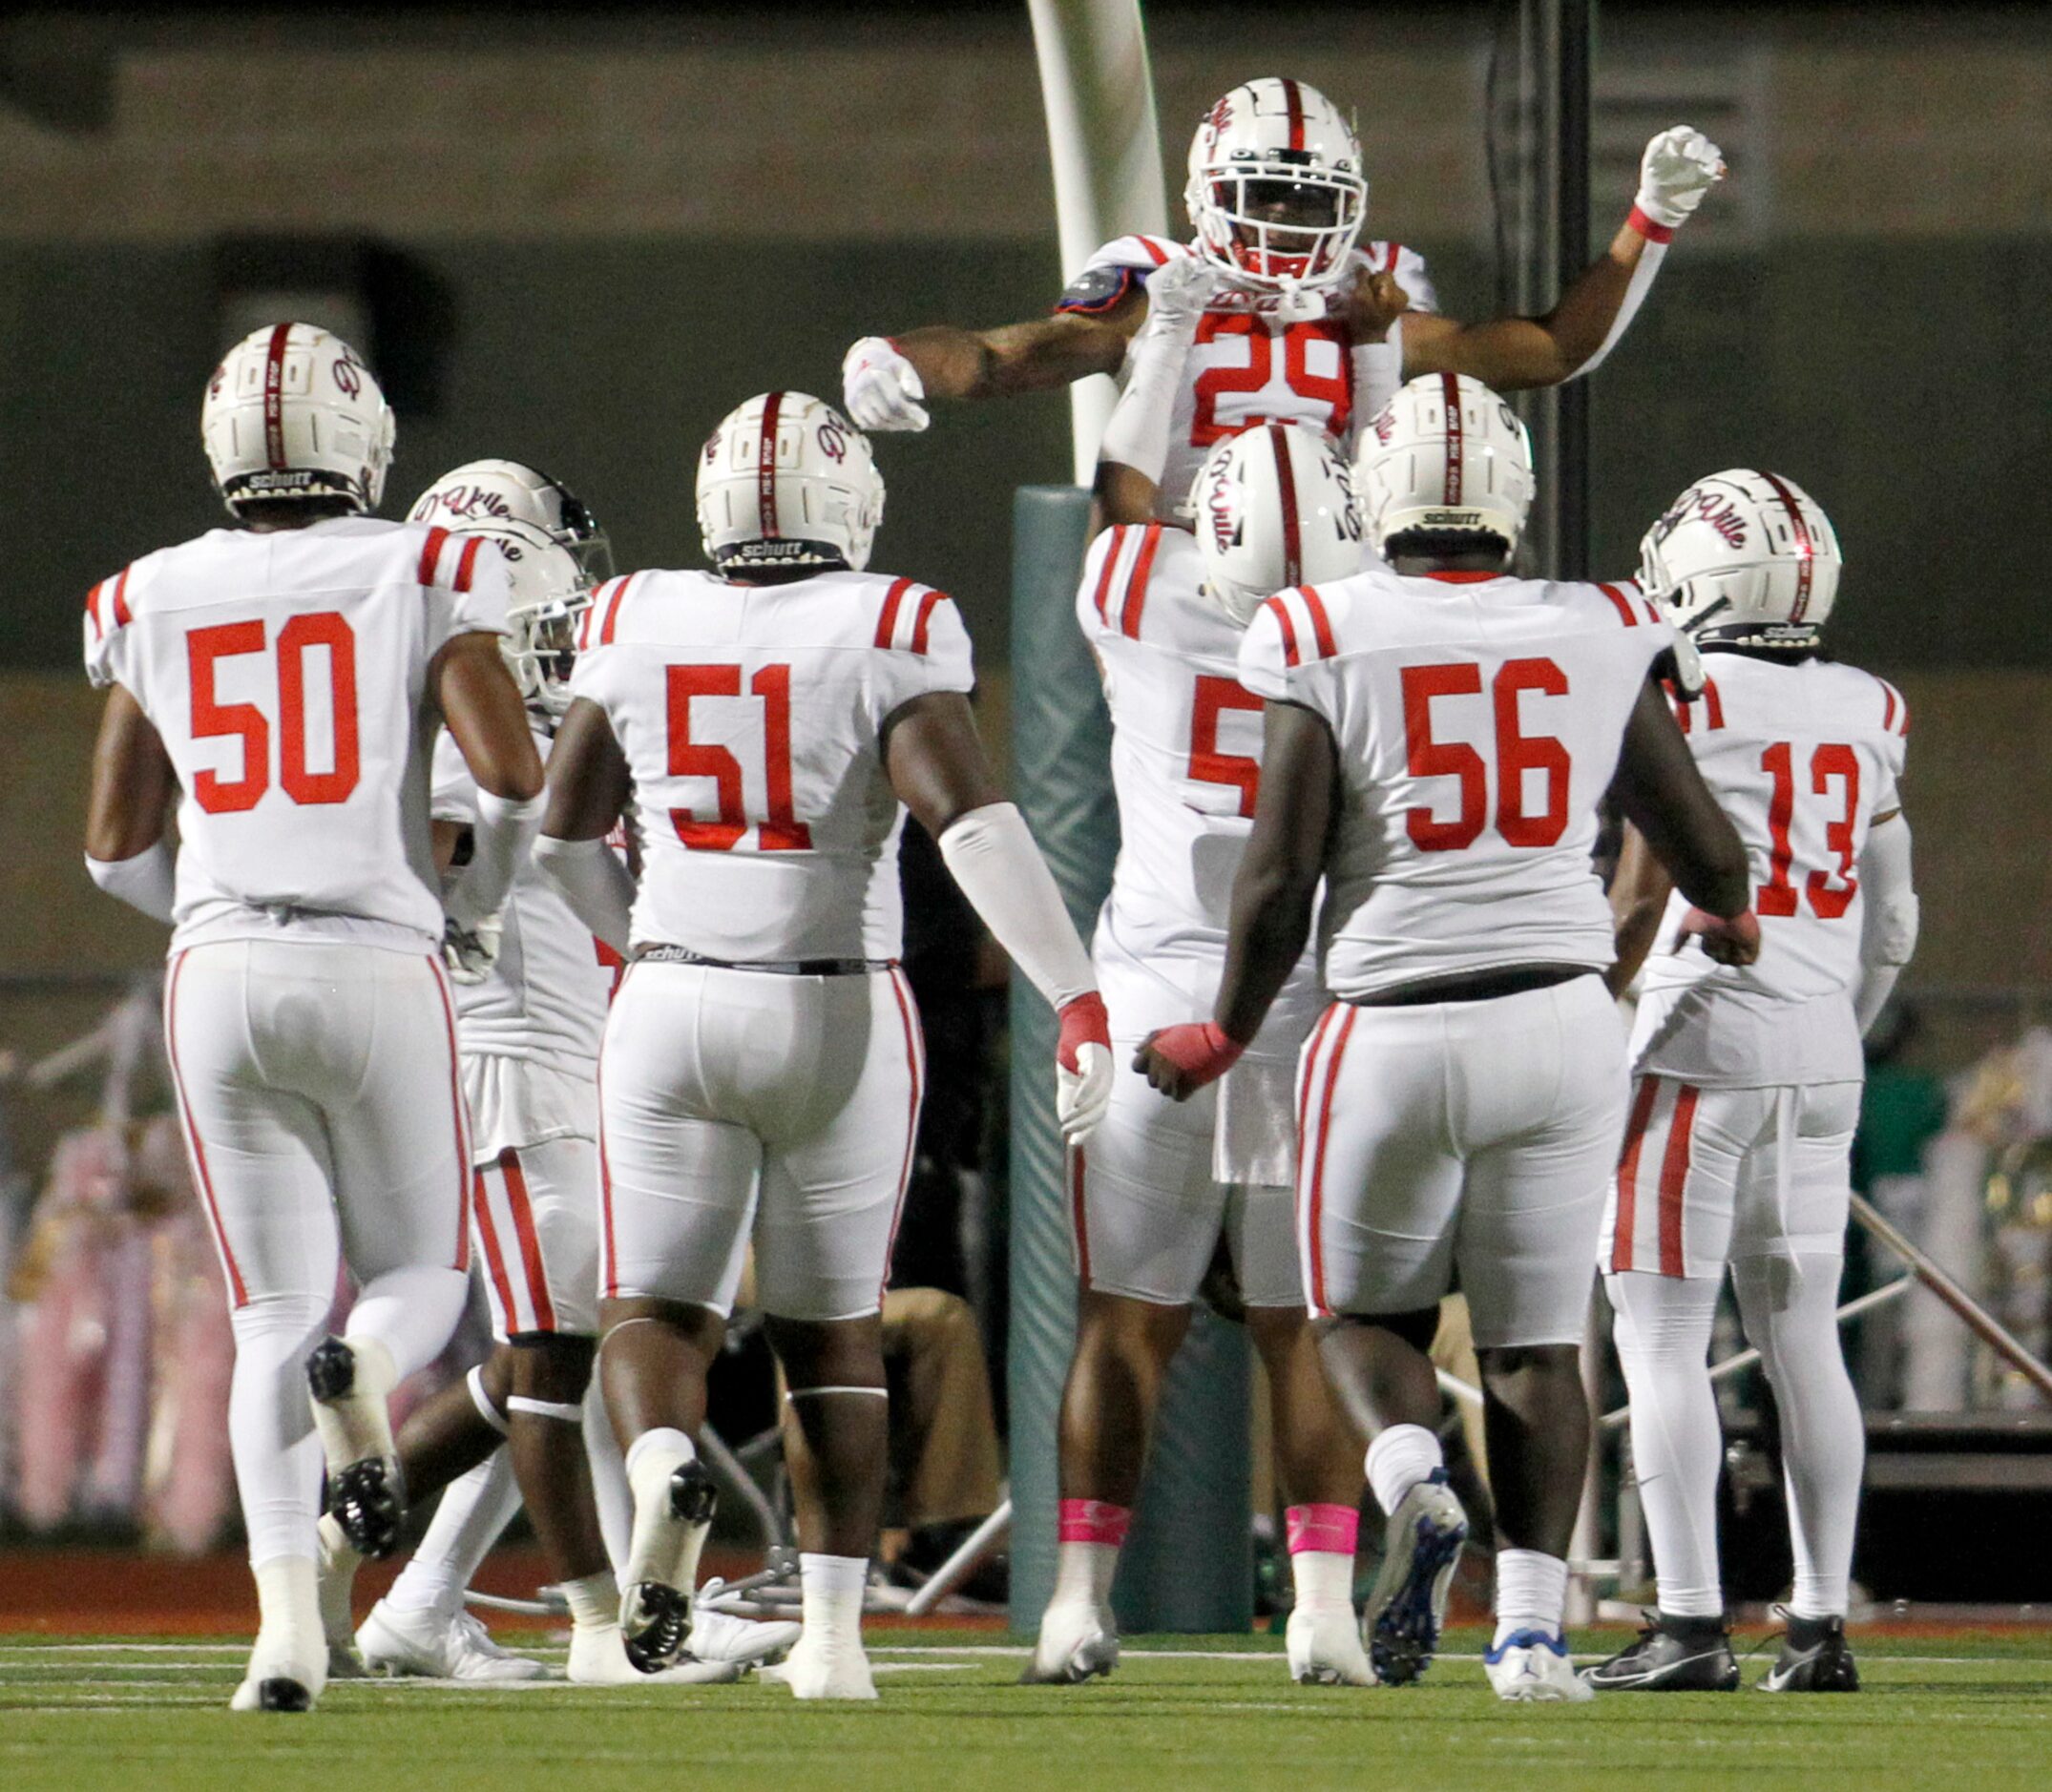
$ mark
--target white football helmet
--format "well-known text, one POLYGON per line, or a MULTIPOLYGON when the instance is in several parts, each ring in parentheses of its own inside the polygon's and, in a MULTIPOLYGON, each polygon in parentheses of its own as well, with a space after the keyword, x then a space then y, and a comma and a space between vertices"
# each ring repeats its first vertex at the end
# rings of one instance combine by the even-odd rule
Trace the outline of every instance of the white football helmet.
POLYGON ((1363 555, 1361 525, 1345 459, 1328 436, 1297 425, 1272 423, 1245 429, 1213 448, 1193 485, 1196 533, 1206 568, 1205 590, 1242 627, 1249 623, 1265 600, 1281 590, 1345 577, 1360 570, 1363 555))
POLYGON ((493 518, 449 526, 452 534, 481 537, 496 546, 507 565, 513 591, 507 612, 510 633, 502 641, 503 653, 528 705, 551 719, 559 719, 570 704, 568 681, 575 658, 576 623, 591 602, 593 586, 573 553, 541 528, 517 518, 493 518))
POLYGON ((1234 88, 1216 103, 1198 129, 1190 149, 1185 200, 1200 254, 1245 285, 1278 290, 1325 288, 1342 278, 1363 224, 1369 193, 1358 141, 1338 110, 1318 90, 1292 78, 1262 77, 1234 88))
POLYGON ((417 498, 407 520, 461 530, 500 521, 518 521, 534 526, 573 555, 593 585, 613 577, 614 566, 609 539, 589 508, 561 482, 527 464, 506 459, 480 459, 450 469, 417 498))
POLYGON ((255 331, 229 350, 210 379, 201 416, 203 445, 219 491, 238 516, 253 502, 317 497, 345 498, 358 512, 377 510, 393 451, 395 425, 378 384, 348 344, 311 324, 284 323, 255 331))
POLYGON ((1835 533, 1822 508, 1791 481, 1763 470, 1737 469, 1700 479, 1683 493, 1643 538, 1641 582, 1649 595, 1670 607, 1674 622, 1700 641, 1797 647, 1814 645, 1834 603, 1843 560, 1835 533))
POLYGON ((868 439, 828 404, 800 391, 772 391, 750 399, 729 413, 708 439, 699 456, 696 506, 706 555, 724 572, 749 568, 865 567, 883 511, 885 491, 868 439))
POLYGON ((1355 485, 1365 514, 1369 540, 1385 556, 1392 538, 1410 532, 1501 537, 1508 556, 1521 536, 1536 486, 1531 447, 1523 423, 1496 392, 1471 376, 1443 373, 1423 375, 1407 383, 1360 435, 1356 451, 1355 485))

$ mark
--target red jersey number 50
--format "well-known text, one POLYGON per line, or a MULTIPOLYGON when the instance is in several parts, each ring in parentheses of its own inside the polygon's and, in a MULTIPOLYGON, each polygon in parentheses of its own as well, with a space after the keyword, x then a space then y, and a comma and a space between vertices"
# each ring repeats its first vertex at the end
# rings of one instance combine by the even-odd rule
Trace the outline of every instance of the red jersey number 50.
MULTIPOLYGON (((292 802, 305 806, 345 802, 357 787, 360 775, 355 636, 346 619, 337 612, 294 615, 279 632, 275 644, 279 744, 278 781, 292 802), (326 771, 309 769, 306 720, 307 653, 317 648, 325 650, 332 725, 332 764, 326 771)), ((194 739, 239 738, 243 758, 239 775, 231 780, 209 768, 196 772, 191 792, 202 810, 215 814, 252 810, 269 788, 271 723, 264 710, 253 702, 221 703, 217 698, 217 669, 220 661, 265 652, 266 627, 260 618, 196 629, 188 635, 191 732, 194 739)))

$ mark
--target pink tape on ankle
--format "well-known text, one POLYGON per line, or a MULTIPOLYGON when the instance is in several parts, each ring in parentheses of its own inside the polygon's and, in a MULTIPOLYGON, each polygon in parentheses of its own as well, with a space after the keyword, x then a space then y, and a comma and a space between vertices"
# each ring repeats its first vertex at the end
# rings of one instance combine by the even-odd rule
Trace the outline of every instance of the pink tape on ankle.
POLYGON ((1120 1547, 1124 1543, 1130 1522, 1130 1509, 1102 1501, 1064 1498, 1058 1502, 1058 1538, 1061 1543, 1085 1543, 1120 1547))
POLYGON ((1288 1507, 1286 1511, 1288 1552, 1320 1552, 1353 1555, 1357 1546, 1359 1515, 1356 1509, 1333 1503, 1317 1503, 1288 1507))

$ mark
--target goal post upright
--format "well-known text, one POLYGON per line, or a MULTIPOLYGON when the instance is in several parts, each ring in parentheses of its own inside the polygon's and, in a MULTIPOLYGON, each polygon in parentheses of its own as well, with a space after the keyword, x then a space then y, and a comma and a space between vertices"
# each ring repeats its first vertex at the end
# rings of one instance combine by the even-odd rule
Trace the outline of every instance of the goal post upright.
MULTIPOLYGON (((1022 488, 1016 495, 1012 621, 1012 719, 1014 790, 1078 927, 1087 938, 1110 882, 1120 836, 1109 768, 1110 730, 1090 652, 1073 617, 1098 445, 1116 395, 1110 379, 1098 375, 1072 387, 1074 485, 1022 488)), ((1059 1494, 1056 1446, 1061 1397, 1077 1326, 1068 1170, 1053 1110, 1054 1019, 1043 1002, 1015 977, 1012 1003, 1009 1391, 1013 1504, 1011 1624, 1033 1632, 1054 1586, 1059 1494)), ((1240 1330, 1201 1313, 1163 1386, 1152 1457, 1112 1597, 1122 1629, 1222 1632, 1246 1629, 1251 1617, 1247 1349, 1240 1330)), ((1064 278, 1075 276, 1098 245, 1127 232, 1164 234, 1167 219, 1160 137, 1138 0, 1028 0, 1047 116, 1064 278)))

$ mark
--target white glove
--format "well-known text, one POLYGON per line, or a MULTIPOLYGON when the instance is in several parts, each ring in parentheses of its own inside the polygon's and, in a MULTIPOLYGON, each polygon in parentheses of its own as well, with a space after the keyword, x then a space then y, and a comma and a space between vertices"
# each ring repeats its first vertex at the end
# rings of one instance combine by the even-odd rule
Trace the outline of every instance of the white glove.
POLYGON ((1066 1142, 1081 1145, 1104 1118, 1111 1098, 1114 1072, 1106 1011, 1100 996, 1093 990, 1064 1005, 1058 1012, 1057 1115, 1066 1142))
POLYGON ((925 397, 923 383, 914 366, 885 338, 872 336, 857 340, 844 358, 844 406, 852 423, 865 431, 922 431, 930 426, 930 415, 917 401, 925 397))
POLYGON ((1685 222, 1696 209, 1709 187, 1724 177, 1725 167, 1721 152, 1706 135, 1690 127, 1677 125, 1651 138, 1643 156, 1636 209, 1651 221, 1670 231, 1685 222))
POLYGON ((1149 276, 1146 287, 1148 302, 1146 329, 1181 337, 1185 343, 1193 338, 1200 318, 1209 305, 1219 286, 1218 270, 1196 255, 1174 259, 1149 276))
POLYGON ((446 919, 442 953, 451 983, 471 988, 485 983, 498 956, 503 933, 503 915, 495 914, 478 921, 473 927, 466 928, 451 918, 446 919))

